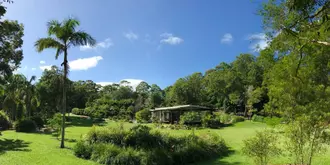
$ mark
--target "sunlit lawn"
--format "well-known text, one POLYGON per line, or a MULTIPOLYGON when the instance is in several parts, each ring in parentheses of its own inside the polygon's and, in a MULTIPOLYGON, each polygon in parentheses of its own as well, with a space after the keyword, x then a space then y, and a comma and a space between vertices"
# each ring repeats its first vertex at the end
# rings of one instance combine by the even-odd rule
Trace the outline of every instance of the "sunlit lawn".
MULTIPOLYGON (((51 135, 41 134, 37 134, 17 133, 14 131, 7 131, 3 132, 3 136, 0 136, 0 165, 36 165, 34 164, 42 165, 94 165, 98 163, 77 158, 73 155, 72 148, 75 144, 74 140, 79 140, 83 134, 87 132, 93 124, 90 120, 85 119, 83 120, 75 120, 66 130, 66 136, 67 140, 66 145, 67 149, 59 149, 59 140, 55 137, 51 135)), ((216 133, 222 136, 233 151, 228 157, 221 158, 199 163, 205 165, 211 164, 218 165, 246 165, 253 164, 251 159, 243 155, 240 151, 242 144, 242 140, 255 134, 255 131, 267 127, 263 124, 246 121, 241 123, 220 129, 198 129, 193 132, 196 134, 201 134, 216 133)), ((330 152, 327 153, 316 158, 314 163, 318 165, 323 165, 330 164, 330 157, 325 155, 330 155, 330 152)), ((161 131, 180 136, 192 133, 192 130, 180 130, 160 129, 161 131)), ((120 123, 112 121, 108 121, 102 124, 111 127, 119 127, 120 123)), ((291 162, 287 158, 275 159, 275 164, 282 164, 291 162)), ((130 128, 135 124, 129 123, 124 123, 124 128, 130 128)), ((151 123, 150 126, 154 126, 151 123)))

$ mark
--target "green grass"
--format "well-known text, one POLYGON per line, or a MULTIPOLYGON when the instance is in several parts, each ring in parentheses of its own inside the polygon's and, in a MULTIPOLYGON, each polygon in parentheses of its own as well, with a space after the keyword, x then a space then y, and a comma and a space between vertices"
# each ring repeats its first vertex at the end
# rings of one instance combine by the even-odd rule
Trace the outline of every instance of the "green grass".
MULTIPOLYGON (((60 149, 59 146, 60 142, 57 138, 51 135, 41 134, 16 133, 15 131, 4 131, 2 136, 0 136, 0 164, 11 165, 57 165, 96 165, 96 162, 80 159, 74 156, 72 149, 76 140, 79 140, 93 125, 91 120, 77 118, 77 116, 71 116, 72 119, 66 130, 66 149, 60 149)), ((231 126, 220 129, 198 129, 193 132, 200 135, 211 133, 216 133, 222 136, 228 145, 234 151, 229 156, 221 159, 216 159, 205 162, 197 163, 203 165, 207 165, 211 164, 216 165, 253 165, 251 158, 244 156, 240 151, 242 144, 242 140, 254 135, 255 131, 266 128, 266 124, 246 121, 231 126)), ((330 157, 325 155, 330 155, 330 151, 315 158, 313 164, 320 165, 330 164, 330 157)), ((192 132, 191 130, 181 130, 159 129, 160 131, 179 136, 188 134, 192 132)), ((121 125, 117 122, 112 121, 108 121, 104 123, 99 123, 96 125, 106 125, 110 127, 118 127, 121 125)), ((282 164, 291 162, 288 158, 283 157, 274 161, 274 164, 282 164)), ((131 123, 124 123, 124 128, 129 128, 135 125, 131 123)), ((150 126, 154 126, 151 123, 150 126)))

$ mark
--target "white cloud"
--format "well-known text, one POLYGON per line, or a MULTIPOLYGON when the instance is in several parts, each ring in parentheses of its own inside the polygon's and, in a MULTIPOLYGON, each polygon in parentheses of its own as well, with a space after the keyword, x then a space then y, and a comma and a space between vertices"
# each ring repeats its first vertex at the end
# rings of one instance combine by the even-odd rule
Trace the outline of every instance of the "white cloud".
POLYGON ((40 64, 45 64, 47 62, 43 61, 40 61, 40 64))
POLYGON ((108 47, 113 46, 113 43, 111 39, 109 38, 106 39, 102 42, 97 43, 94 47, 89 45, 81 46, 80 45, 80 49, 81 51, 92 50, 96 50, 101 48, 103 49, 110 48, 108 47))
POLYGON ((88 70, 90 68, 96 67, 99 61, 103 59, 102 56, 93 56, 95 57, 85 58, 80 58, 76 60, 70 61, 69 64, 71 70, 88 70))
POLYGON ((262 33, 258 33, 254 34, 250 34, 247 38, 248 41, 249 39, 251 43, 249 47, 252 51, 257 52, 258 52, 264 49, 268 46, 270 41, 267 37, 266 34, 262 33))
POLYGON ((133 32, 126 32, 128 33, 124 33, 124 38, 125 36, 128 40, 133 41, 138 39, 140 37, 138 35, 133 32))
POLYGON ((233 37, 230 33, 226 33, 226 35, 225 33, 221 40, 221 43, 225 44, 229 44, 232 43, 233 39, 233 37))
MULTIPOLYGON (((120 84, 121 81, 125 81, 129 82, 128 85, 132 87, 134 91, 136 88, 143 80, 137 79, 123 79, 121 80, 115 84, 120 84)), ((114 84, 114 82, 99 82, 95 83, 98 84, 102 86, 104 86, 114 84)))
POLYGON ((43 71, 47 69, 48 70, 50 70, 52 66, 53 65, 49 65, 47 66, 40 66, 39 68, 43 71))
POLYGON ((102 86, 111 85, 115 83, 113 82, 99 82, 95 83, 98 84, 102 86))
POLYGON ((163 39, 160 40, 160 43, 173 45, 177 45, 185 41, 183 39, 173 35, 174 34, 168 33, 164 33, 159 36, 163 39))
POLYGON ((27 70, 29 68, 26 66, 22 69, 27 70))
POLYGON ((35 71, 37 69, 35 68, 31 68, 32 71, 35 71))

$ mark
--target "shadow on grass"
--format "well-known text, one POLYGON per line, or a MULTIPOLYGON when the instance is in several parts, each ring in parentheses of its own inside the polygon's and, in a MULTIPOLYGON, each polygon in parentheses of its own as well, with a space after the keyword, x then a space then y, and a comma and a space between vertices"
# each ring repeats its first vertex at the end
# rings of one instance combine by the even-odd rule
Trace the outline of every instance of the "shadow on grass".
POLYGON ((244 165, 244 162, 227 162, 223 160, 220 159, 224 159, 222 158, 227 157, 235 153, 235 150, 232 150, 230 149, 227 154, 221 156, 217 158, 205 161, 199 162, 193 165, 244 165))
POLYGON ((90 127, 94 125, 102 126, 106 125, 105 121, 104 120, 96 119, 92 119, 80 116, 69 116, 68 118, 67 116, 67 121, 68 121, 66 125, 68 127, 72 126, 83 127, 90 127))
POLYGON ((0 139, 0 155, 3 154, 8 151, 23 151, 27 152, 31 151, 31 150, 27 148, 30 143, 28 142, 22 141, 24 140, 14 139, 8 139, 4 138, 6 139, 0 139))

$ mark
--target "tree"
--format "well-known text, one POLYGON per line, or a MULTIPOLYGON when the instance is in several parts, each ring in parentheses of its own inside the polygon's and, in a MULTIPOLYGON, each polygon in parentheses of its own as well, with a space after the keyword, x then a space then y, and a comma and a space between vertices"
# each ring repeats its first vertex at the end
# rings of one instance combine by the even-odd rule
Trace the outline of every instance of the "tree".
POLYGON ((203 77, 204 76, 200 73, 195 73, 191 75, 184 78, 181 78, 177 80, 170 90, 169 94, 171 99, 178 105, 187 104, 193 104, 197 105, 203 103, 205 94, 205 89, 202 83, 203 77))
POLYGON ((89 102, 91 102, 97 98, 98 98, 98 94, 99 86, 91 80, 84 81, 80 80, 78 81, 74 81, 72 84, 72 91, 71 96, 69 100, 73 105, 71 106, 73 107, 82 109, 86 107, 86 103, 89 102))
POLYGON ((34 82, 36 78, 35 76, 32 76, 29 81, 26 81, 25 83, 24 96, 24 100, 26 112, 28 117, 31 117, 32 111, 33 109, 34 111, 36 107, 39 106, 39 101, 37 97, 37 93, 35 84, 32 84, 33 80, 34 82))
POLYGON ((152 84, 150 90, 149 99, 149 103, 150 107, 155 108, 155 107, 159 107, 163 102, 164 100, 164 96, 163 92, 159 86, 155 84, 152 84))
POLYGON ((45 49, 51 48, 56 50, 55 58, 58 59, 59 55, 64 54, 64 59, 62 65, 64 67, 63 72, 64 70, 63 77, 63 93, 62 109, 63 107, 62 114, 62 127, 61 131, 62 131, 61 143, 60 147, 64 149, 64 144, 65 122, 66 100, 66 82, 67 76, 69 69, 68 62, 67 57, 68 59, 68 49, 74 46, 79 46, 86 45, 95 46, 96 42, 89 34, 83 31, 75 29, 81 24, 77 19, 70 18, 60 22, 56 20, 53 20, 47 23, 48 29, 48 37, 39 39, 36 41, 35 46, 38 52, 42 52, 45 49))
POLYGON ((142 94, 147 95, 149 92, 150 88, 149 84, 143 81, 136 87, 136 92, 142 94))
MULTIPOLYGON (((293 37, 297 39, 301 42, 305 42, 310 44, 329 47, 330 43, 328 39, 329 37, 330 23, 329 19, 330 5, 330 1, 326 0, 292 0, 282 1, 270 0, 269 2, 264 4, 263 9, 259 12, 264 18, 264 24, 265 28, 268 32, 269 37, 271 38, 275 36, 280 32, 287 36, 293 37)), ((285 43, 288 38, 284 37, 280 40, 285 43)))
POLYGON ((24 34, 24 29, 23 25, 18 23, 17 21, 3 20, 2 18, 6 12, 6 8, 0 3, 0 85, 4 85, 12 74, 14 70, 18 69, 20 63, 23 59, 23 52, 21 48, 23 44, 23 42, 22 38, 24 34))
MULTIPOLYGON (((60 112, 61 112, 61 107, 62 85, 62 79, 63 71, 57 67, 56 66, 52 66, 50 70, 46 69, 42 74, 42 75, 36 85, 37 92, 39 96, 40 105, 38 109, 38 113, 44 117, 48 118, 52 117, 55 113, 60 112)), ((68 79, 67 82, 71 82, 68 79)))
POLYGON ((278 146, 278 138, 274 133, 273 131, 269 130, 266 130, 262 131, 256 132, 256 136, 252 137, 248 139, 244 140, 244 145, 242 149, 245 154, 254 158, 255 163, 258 165, 267 165, 272 157, 274 160, 274 157, 279 155, 281 152, 280 148, 278 146))
POLYGON ((26 78, 24 75, 18 74, 10 77, 8 81, 8 84, 5 85, 5 98, 3 102, 3 108, 6 110, 10 117, 12 121, 14 121, 21 118, 23 115, 23 108, 24 98, 23 100, 25 86, 26 84, 26 78))
POLYGON ((261 14, 264 18, 264 24, 269 36, 273 39, 269 46, 269 51, 273 53, 273 57, 277 57, 276 62, 266 73, 264 81, 265 86, 268 91, 269 103, 266 104, 265 110, 282 115, 288 121, 288 128, 285 132, 289 140, 288 149, 294 157, 295 164, 312 164, 312 160, 316 153, 321 151, 323 145, 329 141, 327 130, 330 116, 328 107, 330 103, 330 90, 329 86, 330 82, 329 75, 330 67, 330 58, 329 56, 330 48, 327 42, 330 36, 328 18, 330 1, 319 0, 313 1, 301 0, 303 1, 293 0, 278 2, 273 0, 268 2, 261 11, 261 14))

